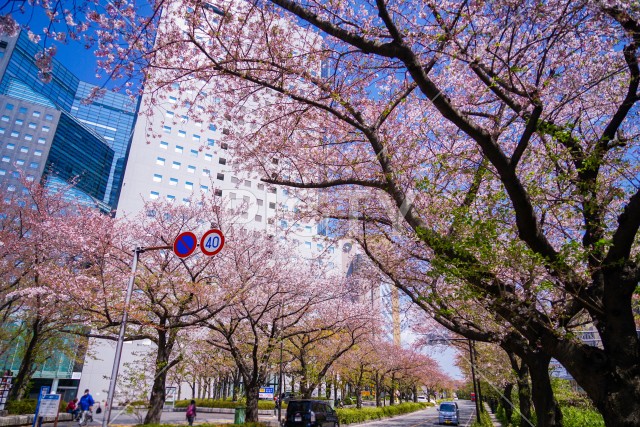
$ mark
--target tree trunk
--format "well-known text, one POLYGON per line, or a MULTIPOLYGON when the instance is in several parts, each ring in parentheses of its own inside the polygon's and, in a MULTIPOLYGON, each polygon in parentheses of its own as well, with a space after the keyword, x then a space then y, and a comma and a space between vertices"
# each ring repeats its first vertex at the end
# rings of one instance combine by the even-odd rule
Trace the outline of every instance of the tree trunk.
POLYGON ((381 387, 381 380, 380 376, 378 372, 376 372, 375 379, 375 385, 376 403, 376 407, 380 407, 381 405, 381 399, 380 395, 381 387))
POLYGON ((355 385, 356 401, 356 407, 357 409, 361 409, 362 405, 362 397, 361 393, 362 389, 360 384, 359 383, 355 385))
POLYGON ((504 388, 503 392, 503 396, 500 397, 502 407, 504 408, 505 414, 506 419, 508 423, 511 421, 513 413, 512 400, 512 393, 514 385, 513 383, 507 383, 504 388))
POLYGON ((517 382, 519 402, 520 420, 520 427, 530 427, 531 413, 531 393, 529 379, 528 368, 526 364, 522 363, 521 369, 517 372, 517 382))
POLYGON ((533 402, 535 409, 537 421, 537 427, 561 427, 563 424, 562 413, 554 395, 549 375, 549 365, 551 357, 549 356, 537 353, 527 357, 527 363, 531 377, 533 402))
POLYGON ((37 316, 33 323, 29 341, 26 346, 25 350, 18 372, 13 381, 13 386, 10 391, 9 400, 20 400, 24 398, 27 392, 29 382, 34 371, 34 361, 37 353, 36 349, 40 338, 40 320, 37 316))
POLYGON ((246 410, 246 418, 245 420, 248 424, 249 422, 258 423, 258 404, 259 388, 259 384, 255 383, 245 383, 246 410))
POLYGON ((239 372, 236 371, 233 375, 233 380, 232 397, 232 401, 237 401, 238 399, 238 394, 240 386, 240 376, 239 372))
POLYGON ((391 379, 390 394, 390 400, 389 404, 392 405, 396 404, 395 403, 395 374, 393 374, 391 379))
POLYGON ((177 361, 169 362, 172 346, 166 343, 166 337, 160 332, 157 344, 157 353, 155 367, 154 379, 149 402, 149 408, 144 420, 143 424, 159 424, 160 422, 163 407, 166 399, 165 392, 166 381, 169 370, 177 361))

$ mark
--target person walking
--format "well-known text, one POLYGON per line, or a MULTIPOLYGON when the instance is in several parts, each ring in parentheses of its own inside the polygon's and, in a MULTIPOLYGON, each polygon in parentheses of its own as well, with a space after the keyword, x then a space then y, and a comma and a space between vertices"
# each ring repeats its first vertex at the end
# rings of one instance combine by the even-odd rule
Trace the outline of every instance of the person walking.
POLYGON ((79 400, 80 413, 80 417, 79 424, 82 426, 87 424, 88 422, 93 421, 92 414, 92 408, 95 403, 94 399, 89 392, 89 389, 86 389, 83 396, 79 400))
POLYGON ((194 420, 196 416, 196 404, 195 400, 191 400, 191 401, 188 407, 187 406, 186 416, 189 426, 192 426, 194 420))

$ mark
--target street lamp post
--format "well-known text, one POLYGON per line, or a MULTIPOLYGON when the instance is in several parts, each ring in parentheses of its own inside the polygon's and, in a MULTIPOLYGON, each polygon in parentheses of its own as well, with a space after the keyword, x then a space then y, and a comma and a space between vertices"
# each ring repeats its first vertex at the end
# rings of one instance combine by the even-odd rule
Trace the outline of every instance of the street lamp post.
POLYGON ((122 350, 128 317, 128 308, 132 294, 134 285, 137 266, 139 255, 147 251, 153 250, 172 249, 172 246, 158 246, 154 247, 135 247, 133 257, 131 264, 131 273, 125 298, 125 303, 123 311, 123 315, 116 347, 114 362, 112 369, 107 399, 105 407, 105 413, 102 422, 102 427, 107 427, 109 423, 110 419, 120 362, 121 360, 122 350))

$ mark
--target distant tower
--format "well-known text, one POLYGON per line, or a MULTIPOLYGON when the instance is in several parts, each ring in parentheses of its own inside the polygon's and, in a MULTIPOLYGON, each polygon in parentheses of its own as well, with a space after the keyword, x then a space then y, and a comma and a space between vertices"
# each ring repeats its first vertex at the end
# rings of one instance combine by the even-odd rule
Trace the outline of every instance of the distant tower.
POLYGON ((401 343, 401 334, 400 315, 400 311, 399 292, 397 287, 393 286, 391 288, 392 316, 393 328, 393 340, 395 345, 400 347, 401 343))

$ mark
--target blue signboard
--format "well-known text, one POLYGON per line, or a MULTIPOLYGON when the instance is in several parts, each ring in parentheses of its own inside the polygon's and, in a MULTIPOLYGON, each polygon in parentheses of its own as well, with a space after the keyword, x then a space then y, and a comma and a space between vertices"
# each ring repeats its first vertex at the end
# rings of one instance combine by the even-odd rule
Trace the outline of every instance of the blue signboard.
POLYGON ((49 394, 50 390, 50 386, 41 386, 40 393, 39 392, 36 408, 32 425, 32 427, 35 427, 38 417, 38 416, 41 400, 45 395, 49 394))

